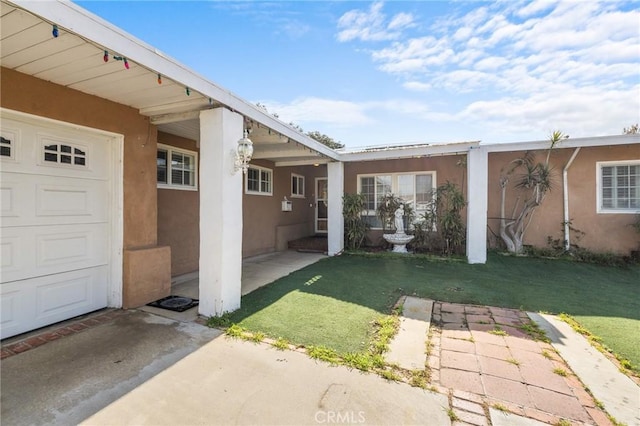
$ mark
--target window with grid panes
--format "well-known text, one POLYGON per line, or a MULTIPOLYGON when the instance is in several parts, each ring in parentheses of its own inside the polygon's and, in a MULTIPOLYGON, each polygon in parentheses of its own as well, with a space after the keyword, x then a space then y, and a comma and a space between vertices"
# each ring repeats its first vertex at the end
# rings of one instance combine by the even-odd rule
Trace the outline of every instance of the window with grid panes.
POLYGON ((157 188, 197 190, 197 153, 185 150, 159 144, 157 151, 157 188))
POLYGON ((604 162, 598 163, 598 170, 599 174, 598 185, 598 211, 605 213, 609 212, 618 213, 634 213, 640 211, 640 161, 632 162, 604 162))

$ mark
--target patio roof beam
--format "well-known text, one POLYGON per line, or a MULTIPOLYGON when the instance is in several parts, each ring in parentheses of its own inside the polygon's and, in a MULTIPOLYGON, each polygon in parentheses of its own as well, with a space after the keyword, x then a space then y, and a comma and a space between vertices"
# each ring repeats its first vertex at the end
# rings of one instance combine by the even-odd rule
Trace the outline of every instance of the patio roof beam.
POLYGON ((320 157, 320 154, 313 152, 307 152, 300 150, 259 150, 255 149, 252 158, 255 159, 261 159, 284 158, 296 158, 305 157, 309 156, 320 157))
POLYGON ((189 120, 198 119, 200 114, 200 110, 191 111, 178 113, 173 113, 157 115, 150 118, 151 124, 158 125, 162 124, 166 124, 184 121, 189 120))
POLYGON ((275 167, 283 167, 302 166, 307 165, 326 164, 333 161, 331 159, 323 158, 319 157, 314 159, 304 159, 285 161, 275 161, 275 167))

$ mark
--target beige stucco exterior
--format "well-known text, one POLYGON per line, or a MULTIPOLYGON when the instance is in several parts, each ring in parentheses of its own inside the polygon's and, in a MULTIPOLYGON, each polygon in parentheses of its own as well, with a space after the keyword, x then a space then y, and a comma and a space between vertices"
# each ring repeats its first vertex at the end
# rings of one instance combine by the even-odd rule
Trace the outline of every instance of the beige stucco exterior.
MULTIPOLYGON (((195 141, 159 132, 149 119, 134 109, 3 68, 1 75, 0 105, 4 108, 120 134, 124 136, 123 159, 123 307, 138 306, 169 294, 171 276, 197 271, 199 266, 200 234, 200 192, 194 191, 156 188, 156 157, 158 143, 199 152, 195 141)), ((243 194, 243 209, 242 256, 247 257, 286 249, 288 241, 314 234, 315 206, 315 178, 327 176, 327 165, 312 166, 278 167, 269 160, 254 160, 252 164, 273 170, 273 195, 243 194), (291 195, 291 174, 305 176, 305 197, 291 195), (281 206, 285 197, 292 202, 292 212, 283 212, 281 206)), ((578 239, 572 238, 572 243, 596 252, 613 252, 625 255, 640 246, 639 238, 629 225, 635 221, 635 214, 597 213, 597 161, 640 160, 640 143, 613 146, 583 147, 568 171, 569 215, 573 227, 585 233, 578 239)), ((345 161, 344 166, 344 193, 355 193, 358 189, 358 175, 394 173, 436 172, 435 186, 451 181, 466 191, 468 177, 464 166, 465 154, 426 156, 420 158, 394 159, 390 150, 389 159, 370 161, 345 161)), ((563 240, 562 225, 563 213, 562 171, 574 150, 559 148, 551 153, 551 163, 554 168, 554 187, 536 212, 525 237, 525 244, 544 247, 548 238, 563 240)), ((490 152, 488 158, 488 232, 489 247, 499 246, 498 231, 500 211, 500 194, 499 177, 501 168, 524 151, 490 152)), ((382 231, 372 231, 369 241, 376 243, 382 231)))
MULTIPOLYGON (((636 144, 610 146, 582 147, 567 171, 568 184, 569 216, 572 227, 584 233, 571 232, 570 239, 571 243, 595 252, 611 252, 627 256, 631 250, 637 250, 640 245, 640 237, 630 226, 635 220, 634 212, 624 213, 597 213, 597 162, 640 160, 640 145, 636 144)), ((553 169, 553 186, 541 205, 536 210, 525 236, 524 244, 540 247, 546 247, 548 238, 562 242, 564 238, 563 224, 564 220, 562 172, 574 151, 573 148, 556 148, 551 152, 550 163, 553 169)), ((489 153, 488 225, 489 229, 489 247, 500 246, 498 235, 500 214, 501 192, 499 183, 500 171, 513 159, 523 155, 523 151, 511 152, 489 153)), ((511 189, 507 194, 506 212, 508 216, 512 210, 516 195, 511 189)), ((544 161, 547 151, 536 151, 538 161, 544 161)))
POLYGON ((273 171, 273 195, 244 194, 243 201, 243 257, 249 257, 257 255, 286 249, 288 241, 314 234, 315 206, 315 198, 314 183, 316 177, 326 177, 326 165, 312 166, 276 167, 272 162, 265 160, 258 160, 251 163, 255 165, 267 168, 273 171), (305 198, 293 197, 291 193, 291 179, 292 173, 305 177, 305 198), (292 204, 292 212, 283 212, 281 206, 285 196, 292 204))
MULTIPOLYGON (((197 271, 199 267, 199 246, 200 242, 199 225, 199 191, 193 190, 158 188, 157 193, 158 235, 158 244, 171 247, 171 275, 175 276, 197 271)), ((187 150, 197 154, 199 150, 195 141, 166 133, 158 132, 158 143, 187 150)))
MULTIPOLYGON (((345 163, 345 175, 344 187, 345 193, 357 193, 358 189, 358 176, 368 174, 383 174, 421 172, 436 172, 436 179, 434 183, 436 187, 448 181, 456 184, 466 192, 466 166, 464 166, 464 161, 467 155, 449 155, 445 156, 399 159, 353 162, 345 163)), ((369 243, 375 245, 381 243, 382 230, 371 230, 369 233, 369 243)))

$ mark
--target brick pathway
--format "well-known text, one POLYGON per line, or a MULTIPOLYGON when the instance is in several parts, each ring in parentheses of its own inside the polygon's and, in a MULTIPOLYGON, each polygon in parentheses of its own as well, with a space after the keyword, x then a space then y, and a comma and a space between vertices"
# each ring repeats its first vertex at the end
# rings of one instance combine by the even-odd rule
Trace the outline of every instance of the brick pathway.
POLYGON ((7 339, 2 342, 1 350, 0 354, 2 359, 30 350, 47 343, 82 331, 101 324, 112 321, 119 316, 126 314, 128 311, 117 309, 109 309, 85 315, 57 324, 28 333, 7 339))
POLYGON ((458 419, 454 424, 488 425, 488 408, 496 408, 551 424, 557 424, 563 419, 573 424, 612 425, 605 413, 597 408, 593 399, 567 365, 557 354, 551 345, 535 338, 536 333, 530 320, 524 312, 511 309, 435 302, 433 310, 430 344, 431 348, 427 361, 431 371, 432 382, 440 389, 449 392, 452 410, 458 419))

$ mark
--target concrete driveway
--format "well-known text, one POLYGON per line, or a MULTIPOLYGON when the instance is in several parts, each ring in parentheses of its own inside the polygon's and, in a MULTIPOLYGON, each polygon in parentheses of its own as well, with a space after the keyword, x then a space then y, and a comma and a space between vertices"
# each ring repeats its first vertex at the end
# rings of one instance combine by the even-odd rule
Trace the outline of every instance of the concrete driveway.
POLYGON ((307 355, 293 351, 279 351, 265 344, 256 344, 228 339, 217 331, 195 323, 182 323, 141 311, 120 311, 113 319, 4 359, 1 366, 2 382, 2 425, 87 424, 95 425, 150 424, 321 424, 344 423, 385 424, 449 424, 447 397, 399 383, 390 383, 377 376, 313 361, 307 355))

